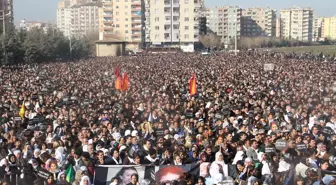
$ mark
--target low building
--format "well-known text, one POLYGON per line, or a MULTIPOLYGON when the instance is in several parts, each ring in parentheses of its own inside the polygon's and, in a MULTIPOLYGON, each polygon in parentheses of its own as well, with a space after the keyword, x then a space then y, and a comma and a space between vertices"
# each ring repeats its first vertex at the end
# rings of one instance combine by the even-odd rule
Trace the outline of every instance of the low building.
POLYGON ((96 55, 97 57, 112 56, 120 56, 125 55, 126 47, 126 42, 114 39, 109 39, 107 40, 100 40, 96 41, 96 55))

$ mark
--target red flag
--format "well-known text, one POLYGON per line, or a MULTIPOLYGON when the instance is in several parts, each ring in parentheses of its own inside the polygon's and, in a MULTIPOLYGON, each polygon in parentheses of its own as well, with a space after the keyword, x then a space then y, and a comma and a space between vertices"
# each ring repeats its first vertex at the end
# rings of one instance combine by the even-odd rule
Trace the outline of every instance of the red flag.
POLYGON ((120 72, 120 68, 118 64, 114 72, 114 74, 117 78, 118 77, 121 75, 120 72))
POLYGON ((121 90, 122 85, 122 81, 121 76, 118 76, 115 82, 115 89, 117 90, 121 90))
POLYGON ((190 80, 189 84, 190 90, 189 91, 191 96, 197 93, 196 82, 196 75, 195 72, 190 80))
POLYGON ((122 86, 121 90, 123 91, 127 91, 129 86, 129 81, 128 74, 126 73, 124 73, 122 82, 122 86))

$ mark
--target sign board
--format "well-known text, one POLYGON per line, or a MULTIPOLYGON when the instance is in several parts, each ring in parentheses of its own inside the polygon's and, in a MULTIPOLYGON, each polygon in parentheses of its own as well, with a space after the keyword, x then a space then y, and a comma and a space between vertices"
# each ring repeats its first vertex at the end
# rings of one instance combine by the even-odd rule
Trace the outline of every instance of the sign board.
POLYGON ((326 134, 328 136, 332 135, 333 134, 334 134, 333 130, 329 127, 324 127, 322 131, 322 133, 326 134))
POLYGON ((282 150, 286 149, 287 145, 286 141, 282 139, 280 139, 276 141, 275 146, 277 150, 282 150))
POLYGON ((264 64, 264 70, 266 71, 270 71, 274 70, 274 64, 270 63, 266 64, 264 64))
POLYGON ((47 180, 50 175, 52 175, 50 172, 42 168, 37 172, 37 176, 43 179, 47 180))
POLYGON ((296 148, 299 152, 303 152, 306 151, 307 147, 306 144, 298 144, 297 143, 296 148))
POLYGON ((157 136, 160 137, 160 136, 164 136, 164 129, 158 129, 155 131, 157 136))
POLYGON ((224 180, 220 182, 217 184, 224 185, 235 185, 235 182, 232 177, 226 176, 222 179, 224 180))
POLYGON ((330 102, 332 100, 329 98, 324 98, 324 102, 330 102))
POLYGON ((265 147, 265 153, 275 153, 276 151, 274 147, 265 147))

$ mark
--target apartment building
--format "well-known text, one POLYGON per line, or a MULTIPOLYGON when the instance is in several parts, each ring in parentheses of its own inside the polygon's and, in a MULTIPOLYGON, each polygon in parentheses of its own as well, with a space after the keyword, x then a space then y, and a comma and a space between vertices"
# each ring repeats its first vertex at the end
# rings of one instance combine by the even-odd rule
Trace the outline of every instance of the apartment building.
POLYGON ((295 8, 281 10, 280 12, 281 24, 281 36, 282 38, 299 40, 300 41, 312 41, 313 37, 313 21, 314 23, 313 16, 314 12, 313 9, 309 8, 301 8, 293 7, 295 8))
POLYGON ((332 17, 330 17, 324 18, 323 29, 323 37, 331 40, 336 40, 336 16, 332 17))
MULTIPOLYGON (((13 1, 11 0, 0 0, 0 12, 1 10, 0 14, 1 18, 4 14, 5 15, 4 19, 5 23, 6 28, 7 27, 14 22, 13 9, 13 1)), ((0 25, 1 33, 3 33, 3 24, 1 23, 0 25)))
POLYGON ((281 36, 281 18, 277 18, 276 21, 276 35, 274 35, 278 38, 282 37, 281 36))
POLYGON ((154 45, 160 45, 179 46, 182 50, 187 51, 194 51, 194 43, 199 42, 199 26, 201 14, 200 10, 203 5, 203 1, 197 0, 145 0, 145 31, 146 33, 145 42, 154 45))
POLYGON ((83 37, 81 36, 97 33, 99 32, 99 13, 101 10, 102 5, 98 2, 90 2, 82 4, 85 1, 81 1, 81 3, 72 5, 73 1, 68 0, 64 0, 59 2, 57 12, 57 27, 63 32, 65 36, 70 37, 83 37))
POLYGON ((64 35, 68 37, 71 35, 72 19, 72 13, 70 5, 70 0, 63 0, 58 3, 57 14, 57 28, 61 31, 62 31, 64 35))
POLYGON ((100 19, 101 29, 101 39, 115 38, 116 37, 129 43, 133 43, 134 47, 138 47, 140 43, 145 42, 143 41, 144 29, 143 31, 144 24, 143 5, 142 0, 104 0, 103 5, 102 14, 100 19))
POLYGON ((254 37, 255 36, 267 36, 271 37, 276 35, 276 10, 271 9, 269 8, 265 8, 258 7, 254 8, 249 8, 245 10, 242 10, 242 28, 241 32, 242 36, 254 37))
POLYGON ((320 18, 314 18, 313 29, 313 41, 320 41, 322 38, 322 30, 324 23, 324 18, 322 17, 318 17, 320 18))
POLYGON ((90 2, 90 3, 75 5, 71 7, 71 12, 72 16, 71 23, 71 35, 76 37, 80 37, 86 35, 94 34, 99 32, 99 9, 101 9, 101 5, 100 3, 96 3, 90 2))
POLYGON ((234 39, 237 35, 237 39, 239 39, 241 35, 241 20, 242 10, 240 7, 236 6, 223 6, 225 7, 220 7, 210 8, 205 11, 207 11, 206 16, 207 14, 207 24, 210 30, 211 30, 221 37, 221 41, 226 45, 230 45, 234 43, 234 39))

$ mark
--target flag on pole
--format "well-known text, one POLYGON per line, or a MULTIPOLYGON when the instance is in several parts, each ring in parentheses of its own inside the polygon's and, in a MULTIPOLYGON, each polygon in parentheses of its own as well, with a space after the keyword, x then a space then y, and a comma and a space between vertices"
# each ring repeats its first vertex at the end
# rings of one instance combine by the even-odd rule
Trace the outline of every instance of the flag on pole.
POLYGON ((190 80, 189 84, 189 88, 190 86, 189 92, 191 96, 196 94, 197 93, 196 82, 196 75, 195 72, 190 80))
POLYGON ((19 114, 21 118, 24 118, 25 114, 25 105, 24 100, 23 102, 20 109, 19 114))
POLYGON ((118 64, 114 72, 114 74, 117 78, 118 77, 121 75, 120 72, 120 68, 118 64))
POLYGON ((121 90, 122 85, 122 81, 121 76, 118 76, 115 82, 115 89, 117 90, 121 90))
POLYGON ((66 181, 70 183, 71 185, 75 180, 75 175, 76 175, 72 165, 71 163, 67 168, 65 172, 66 176, 66 181))
POLYGON ((121 86, 122 84, 121 89, 123 91, 127 91, 129 86, 129 81, 128 74, 126 73, 124 73, 122 82, 121 86))

